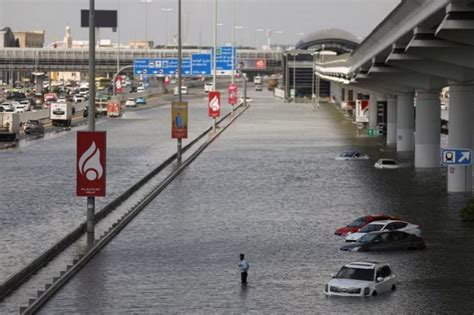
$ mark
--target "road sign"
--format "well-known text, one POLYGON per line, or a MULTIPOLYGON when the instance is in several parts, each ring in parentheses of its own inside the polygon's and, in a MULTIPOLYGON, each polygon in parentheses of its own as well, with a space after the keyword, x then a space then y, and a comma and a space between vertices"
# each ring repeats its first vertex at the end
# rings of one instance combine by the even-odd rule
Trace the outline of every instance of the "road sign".
MULTIPOLYGON (((134 59, 134 75, 156 75, 161 76, 172 75, 176 75, 178 72, 178 58, 157 58, 153 59, 134 59)), ((182 61, 182 75, 191 75, 191 59, 185 57, 182 61)))
POLYGON ((443 149, 442 151, 442 155, 441 159, 443 165, 454 165, 467 166, 472 165, 472 150, 468 149, 461 149, 457 148, 459 149, 443 149))
POLYGON ((172 119, 172 139, 186 139, 188 136, 188 102, 172 102, 171 121, 172 119))
POLYGON ((237 84, 230 84, 228 88, 228 102, 230 105, 234 105, 237 104, 238 92, 238 88, 237 84))
POLYGON ((237 62, 236 57, 237 56, 235 47, 225 46, 221 47, 217 47, 216 61, 216 65, 217 73, 223 75, 229 75, 231 74, 234 67, 233 65, 237 62), (234 60, 234 63, 232 61, 234 60), (234 58, 233 57, 234 54, 234 58))
POLYGON ((192 75, 211 75, 212 69, 212 61, 211 54, 192 54, 191 59, 191 65, 192 75))
POLYGON ((76 196, 98 197, 105 196, 106 192, 106 131, 77 131, 77 152, 76 175, 76 196))
POLYGON ((215 118, 220 116, 221 101, 220 100, 220 92, 214 91, 212 91, 208 93, 209 99, 209 109, 208 114, 209 112, 209 117, 215 118))

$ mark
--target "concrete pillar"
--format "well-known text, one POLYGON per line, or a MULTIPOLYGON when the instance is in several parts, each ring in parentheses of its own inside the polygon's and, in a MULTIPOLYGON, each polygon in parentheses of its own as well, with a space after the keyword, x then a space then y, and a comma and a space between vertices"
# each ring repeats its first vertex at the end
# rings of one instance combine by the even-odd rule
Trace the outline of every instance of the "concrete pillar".
POLYGON ((36 93, 42 93, 43 91, 43 81, 44 77, 42 76, 35 76, 35 79, 36 93))
POLYGON ((415 125, 414 116, 414 95, 410 93, 406 94, 398 94, 397 99, 397 152, 414 151, 414 123, 415 125))
POLYGON ((439 95, 439 91, 417 91, 416 100, 415 139, 415 168, 436 168, 440 167, 440 136, 441 112, 439 95))
MULTIPOLYGON (((474 86, 466 85, 450 85, 449 120, 449 125, 448 148, 461 149, 471 148, 472 144, 472 133, 473 129, 472 125, 474 98, 474 86)), ((448 192, 472 192, 472 166, 448 166, 447 185, 448 192)))
POLYGON ((378 128, 377 127, 377 98, 375 94, 371 94, 369 100, 369 128, 374 129, 378 128))
POLYGON ((397 142, 397 98, 390 95, 387 99, 387 134, 386 141, 387 145, 395 145, 397 142))

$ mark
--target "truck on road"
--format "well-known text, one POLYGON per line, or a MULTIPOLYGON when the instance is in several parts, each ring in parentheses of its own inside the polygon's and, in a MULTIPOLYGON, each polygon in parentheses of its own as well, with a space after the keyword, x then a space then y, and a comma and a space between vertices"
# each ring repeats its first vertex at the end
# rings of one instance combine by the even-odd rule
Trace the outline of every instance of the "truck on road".
POLYGON ((10 141, 12 142, 18 140, 19 137, 20 121, 19 113, 15 112, 0 112, 0 141, 10 141))
POLYGON ((53 126, 67 126, 65 127, 71 126, 71 124, 73 113, 73 105, 70 103, 53 103, 51 104, 50 113, 50 118, 53 126))
POLYGON ((120 102, 116 101, 110 101, 108 104, 108 108, 107 115, 110 117, 120 117, 121 115, 121 106, 120 102))
POLYGON ((104 94, 97 94, 95 100, 96 107, 96 111, 100 114, 102 114, 107 115, 108 105, 108 104, 111 99, 112 98, 108 95, 104 94))

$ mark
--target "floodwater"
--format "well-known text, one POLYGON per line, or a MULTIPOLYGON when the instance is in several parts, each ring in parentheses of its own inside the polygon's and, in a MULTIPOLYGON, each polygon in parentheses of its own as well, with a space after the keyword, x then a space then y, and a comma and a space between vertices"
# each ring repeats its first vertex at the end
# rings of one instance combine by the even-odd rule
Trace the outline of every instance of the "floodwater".
MULTIPOLYGON (((465 195, 447 195, 445 170, 414 171, 410 154, 397 156, 392 148, 384 147, 383 138, 368 138, 357 134, 355 127, 329 104, 314 112, 310 104, 287 104, 272 98, 268 92, 252 93, 254 101, 248 111, 243 115, 68 284, 45 306, 40 314, 201 313, 266 313, 345 313, 366 314, 473 313, 474 303, 471 297, 474 286, 474 274, 471 267, 474 257, 473 226, 460 222, 459 212, 465 201, 465 195), (428 248, 424 251, 377 253, 356 253, 339 251, 344 239, 334 235, 335 229, 349 223, 357 217, 372 213, 386 213, 399 216, 420 225, 428 248), (323 292, 325 282, 345 263, 363 260, 389 262, 396 277, 397 291, 371 298, 326 298, 323 292), (372 158, 368 161, 335 161, 333 157, 350 148, 366 152, 372 158), (396 157, 406 166, 397 170, 377 170, 372 166, 379 157, 396 157), (248 287, 241 287, 238 265, 238 253, 245 253, 250 264, 248 287)), ((146 154, 149 148, 144 148, 135 155, 138 164, 146 154)), ((116 141, 114 150, 130 150, 116 141)), ((142 130, 139 136, 153 138, 148 131, 142 130)), ((52 215, 44 224, 50 227, 52 215)))
MULTIPOLYGON (((85 130, 87 126, 80 126, 69 131, 47 133, 43 138, 22 140, 17 148, 0 151, 0 283, 27 264, 42 253, 84 221, 86 217, 86 198, 75 198, 76 130, 85 130)), ((170 156, 176 152, 176 140, 171 139, 170 106, 161 106, 151 109, 141 109, 125 112, 122 118, 107 118, 97 121, 97 130, 107 130, 107 197, 95 199, 97 211, 147 174, 170 156)), ((193 104, 189 109, 190 120, 189 131, 190 141, 210 126, 211 122, 207 115, 205 96, 201 89, 192 90, 193 95, 187 97, 193 104)), ((171 104, 172 96, 148 101, 152 104, 171 104)), ((189 141, 183 139, 183 146, 189 141)))

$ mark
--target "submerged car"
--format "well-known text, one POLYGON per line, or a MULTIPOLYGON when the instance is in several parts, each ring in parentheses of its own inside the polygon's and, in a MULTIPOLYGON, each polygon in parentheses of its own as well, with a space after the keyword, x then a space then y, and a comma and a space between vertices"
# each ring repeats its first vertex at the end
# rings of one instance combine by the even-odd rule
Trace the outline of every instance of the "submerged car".
POLYGON ((374 221, 368 224, 359 231, 355 233, 348 234, 346 238, 346 242, 355 242, 363 236, 370 232, 383 231, 389 231, 396 230, 401 231, 418 236, 422 235, 421 234, 420 226, 403 221, 393 220, 382 220, 380 221, 374 221))
POLYGON ((32 134, 43 135, 44 133, 44 127, 40 120, 28 120, 25 125, 24 128, 25 134, 32 134))
POLYGON ((135 101, 136 105, 144 105, 146 104, 146 100, 145 97, 137 97, 135 101))
POLYGON ((398 162, 392 159, 380 159, 375 163, 374 167, 378 169, 395 169, 399 168, 398 162))
POLYGON ((421 237, 401 231, 382 231, 380 232, 374 232, 368 233, 360 238, 355 242, 341 247, 340 249, 346 251, 375 251, 398 250, 404 250, 427 249, 424 241, 421 237))
POLYGON ((336 160, 368 160, 369 158, 369 156, 363 153, 355 151, 347 151, 349 152, 344 152, 339 155, 334 159, 336 160))
POLYGON ((375 296, 378 294, 396 290, 395 278, 389 265, 385 263, 371 262, 352 262, 342 267, 336 275, 325 286, 324 293, 328 296, 353 296, 357 297, 370 296, 375 296))
POLYGON ((362 228, 371 222, 381 220, 394 220, 398 219, 389 215, 381 214, 379 215, 369 215, 361 217, 358 218, 351 223, 346 226, 338 228, 335 232, 335 235, 345 236, 349 234, 349 233, 353 233, 357 232, 362 228))

